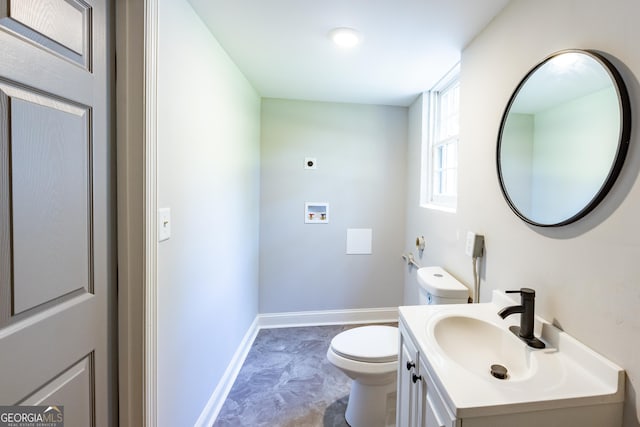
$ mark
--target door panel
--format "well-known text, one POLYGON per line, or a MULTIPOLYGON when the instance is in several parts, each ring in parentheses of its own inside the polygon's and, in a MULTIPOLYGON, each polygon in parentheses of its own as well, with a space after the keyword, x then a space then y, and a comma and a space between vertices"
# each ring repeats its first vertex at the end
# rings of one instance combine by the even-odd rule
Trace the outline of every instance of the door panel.
POLYGON ((18 314, 78 290, 89 291, 91 280, 90 196, 91 190, 89 164, 91 164, 88 131, 89 109, 26 91, 13 89, 0 84, 0 91, 10 93, 8 113, 11 130, 9 144, 11 148, 13 247, 13 314, 18 314))
POLYGON ((109 139, 107 15, 106 0, 0 0, 0 160, 0 379, 0 405, 31 404, 64 406, 65 427, 107 426, 114 423, 115 383, 111 382, 110 359, 114 355, 109 347, 112 319, 108 305, 115 292, 112 186, 115 180, 109 139))
POLYGON ((20 402, 19 405, 44 405, 48 402, 59 402, 63 401, 74 402, 74 408, 65 407, 65 425, 76 426, 90 426, 94 424, 94 418, 92 397, 93 368, 93 355, 91 354, 81 360, 52 380, 41 389, 32 395, 20 402))
MULTIPOLYGON (((90 68, 89 54, 91 45, 90 34, 91 14, 91 7, 82 1, 76 0, 31 0, 27 1, 8 1, 6 6, 0 9, 0 26, 13 33, 37 45, 65 58, 75 62, 86 68, 90 68)), ((1 6, 4 1, 0 1, 1 6)))
MULTIPOLYGON (((93 331, 100 331, 92 312, 96 306, 96 298, 89 293, 74 298, 9 325, 0 330, 0 374, 3 379, 0 388, 0 401, 4 405, 12 405, 22 401, 35 393, 78 361, 93 351, 97 355, 103 356, 106 349, 102 343, 96 341, 93 331)), ((65 416, 73 410, 84 411, 84 408, 79 408, 76 401, 48 401, 44 404, 65 405, 65 416)))

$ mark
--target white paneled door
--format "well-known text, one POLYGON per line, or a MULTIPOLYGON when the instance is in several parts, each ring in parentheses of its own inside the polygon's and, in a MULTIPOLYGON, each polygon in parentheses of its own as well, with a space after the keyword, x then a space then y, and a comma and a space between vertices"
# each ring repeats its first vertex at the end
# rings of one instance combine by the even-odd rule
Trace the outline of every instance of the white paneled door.
POLYGON ((112 172, 112 145, 109 140, 107 0, 0 0, 0 405, 64 405, 65 427, 103 426, 116 423, 110 414, 113 398, 109 357, 109 295, 114 285, 112 172))

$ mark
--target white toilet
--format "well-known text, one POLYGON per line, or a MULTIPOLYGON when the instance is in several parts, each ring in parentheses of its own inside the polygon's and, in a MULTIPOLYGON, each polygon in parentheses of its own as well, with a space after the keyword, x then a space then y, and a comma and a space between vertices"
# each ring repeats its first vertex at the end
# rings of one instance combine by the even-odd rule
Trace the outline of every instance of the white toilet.
POLYGON ((467 303, 469 298, 469 289, 441 267, 436 266, 432 267, 424 267, 417 270, 417 280, 420 285, 419 290, 419 305, 445 304, 454 304, 467 303))
MULTIPOLYGON (((345 417, 348 424, 352 427, 382 427, 395 425, 396 392, 399 337, 398 328, 389 326, 364 326, 347 330, 334 337, 327 352, 328 360, 353 380, 345 417)), ((420 285, 420 304, 440 304, 467 303, 469 289, 440 267, 426 267, 418 270, 418 281, 420 285)))

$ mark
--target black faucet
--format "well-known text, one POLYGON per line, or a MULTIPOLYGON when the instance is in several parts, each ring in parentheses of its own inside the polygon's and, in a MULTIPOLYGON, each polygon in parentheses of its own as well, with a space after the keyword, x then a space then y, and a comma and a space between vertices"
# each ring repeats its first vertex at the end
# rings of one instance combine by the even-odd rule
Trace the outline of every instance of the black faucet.
POLYGON ((519 293, 521 296, 521 305, 505 307, 497 313, 503 319, 512 314, 521 313, 521 322, 520 326, 511 326, 509 329, 517 336, 531 347, 539 349, 545 348, 545 344, 540 340, 534 336, 533 332, 534 326, 535 302, 535 290, 528 288, 522 288, 518 290, 505 291, 505 293, 519 293))

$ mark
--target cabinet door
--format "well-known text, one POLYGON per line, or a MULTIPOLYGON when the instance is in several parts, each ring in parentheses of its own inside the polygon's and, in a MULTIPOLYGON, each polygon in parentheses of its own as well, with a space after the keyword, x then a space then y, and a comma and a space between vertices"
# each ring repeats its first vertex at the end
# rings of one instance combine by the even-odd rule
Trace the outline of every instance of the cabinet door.
POLYGON ((419 426, 418 411, 418 393, 417 384, 412 381, 413 374, 417 375, 418 367, 418 353, 415 346, 404 332, 401 324, 400 332, 399 355, 399 362, 397 383, 398 385, 397 393, 396 424, 399 427, 408 427, 419 426))
POLYGON ((425 411, 425 427, 448 427, 452 424, 447 424, 445 420, 440 417, 437 411, 433 398, 433 393, 427 393, 426 397, 426 401, 424 405, 425 411))
POLYGON ((435 386, 433 381, 423 363, 421 363, 420 370, 421 368, 422 386, 421 405, 422 427, 456 427, 458 424, 455 417, 447 407, 438 390, 435 386))

